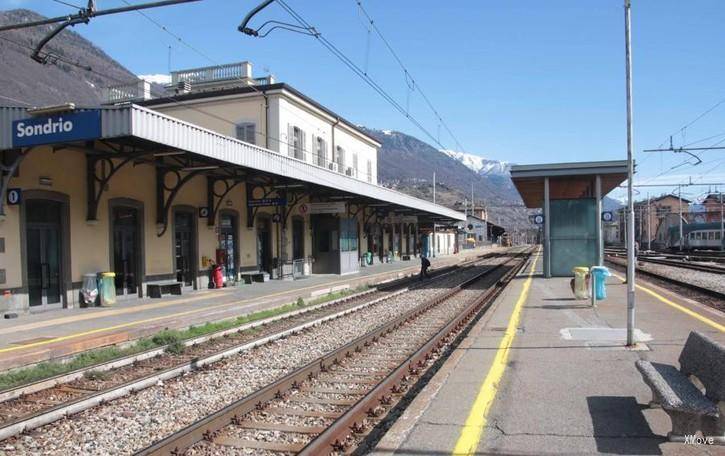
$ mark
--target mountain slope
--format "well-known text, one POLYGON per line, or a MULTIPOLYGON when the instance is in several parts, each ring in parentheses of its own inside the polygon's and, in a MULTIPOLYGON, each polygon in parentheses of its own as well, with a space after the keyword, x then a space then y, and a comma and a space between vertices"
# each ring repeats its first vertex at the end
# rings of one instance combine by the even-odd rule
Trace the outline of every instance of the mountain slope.
MULTIPOLYGON (((65 30, 48 43, 42 50, 51 54, 50 60, 56 62, 43 65, 29 58, 37 43, 46 36, 53 26, 48 25, 4 32, 0 36, 0 104, 22 106, 30 105, 37 106, 73 102, 81 106, 98 105, 101 101, 101 87, 137 80, 136 76, 80 35, 70 30, 65 30), (52 58, 57 55, 61 60, 52 58)), ((19 9, 0 12, 0 24, 25 22, 43 19, 44 17, 30 10, 19 9)))
POLYGON ((475 172, 481 175, 507 175, 510 170, 511 164, 507 162, 495 160, 490 160, 476 155, 450 150, 441 150, 441 152, 457 160, 475 172))

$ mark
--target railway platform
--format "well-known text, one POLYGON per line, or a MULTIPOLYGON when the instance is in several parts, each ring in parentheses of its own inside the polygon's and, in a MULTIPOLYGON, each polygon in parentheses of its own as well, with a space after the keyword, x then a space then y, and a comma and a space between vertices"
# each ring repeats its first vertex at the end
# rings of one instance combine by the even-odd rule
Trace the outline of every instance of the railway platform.
MULTIPOLYGON (((380 264, 364 268, 358 273, 345 276, 333 275, 316 275, 297 281, 272 281, 216 290, 200 290, 186 293, 182 296, 165 296, 161 299, 146 298, 121 301, 116 306, 57 310, 21 316, 15 319, 0 320, 0 372, 19 367, 64 357, 92 349, 115 344, 121 344, 154 334, 165 329, 182 329, 190 326, 229 319, 295 302, 300 297, 304 299, 325 294, 331 290, 353 289, 366 284, 373 284, 417 274, 420 268, 419 260, 380 264)), ((464 250, 460 254, 431 258, 432 270, 466 261, 480 255, 496 251, 499 247, 464 250)))
POLYGON ((543 279, 541 258, 523 270, 476 325, 377 444, 374 455, 504 454, 509 455, 573 454, 635 454, 664 455, 725 454, 725 446, 669 442, 666 437, 671 428, 669 417, 660 409, 647 408, 652 395, 635 367, 635 360, 646 359, 679 366, 677 360, 690 331, 698 330, 725 344, 725 314, 641 280, 636 292, 638 345, 633 349, 625 348, 625 334, 626 320, 626 286, 619 272, 607 280, 608 298, 592 308, 587 301, 575 301, 567 278, 543 279))

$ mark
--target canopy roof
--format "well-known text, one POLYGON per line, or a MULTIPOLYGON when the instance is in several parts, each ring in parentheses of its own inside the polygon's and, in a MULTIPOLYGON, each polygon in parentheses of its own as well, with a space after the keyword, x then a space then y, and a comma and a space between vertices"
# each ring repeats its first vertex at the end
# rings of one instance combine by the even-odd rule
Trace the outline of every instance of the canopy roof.
POLYGON ((627 179, 627 160, 620 161, 609 161, 521 165, 515 165, 511 167, 511 177, 527 208, 539 208, 543 206, 544 196, 544 180, 547 176, 550 181, 550 199, 568 199, 591 198, 595 197, 595 180, 597 175, 601 176, 601 184, 602 196, 607 194, 627 179))

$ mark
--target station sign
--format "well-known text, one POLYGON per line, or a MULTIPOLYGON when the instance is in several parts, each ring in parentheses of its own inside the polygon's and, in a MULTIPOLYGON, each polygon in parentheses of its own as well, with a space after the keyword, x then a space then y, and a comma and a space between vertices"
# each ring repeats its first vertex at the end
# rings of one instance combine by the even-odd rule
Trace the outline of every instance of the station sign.
POLYGON ((306 203, 305 205, 307 210, 309 214, 329 214, 344 213, 346 210, 346 202, 320 202, 318 203, 306 203))
POLYGON ((284 198, 262 198, 258 199, 247 199, 247 207, 255 207, 276 206, 284 206, 287 204, 287 200, 284 198))
POLYGON ((613 212, 611 211, 603 211, 601 215, 601 220, 605 222, 611 222, 613 219, 613 212))
POLYGON ((54 115, 17 120, 12 123, 12 142, 14 147, 31 146, 64 142, 97 139, 101 137, 101 113, 99 109, 75 112, 67 112, 54 115))
POLYGON ((22 200, 22 190, 19 188, 8 188, 7 190, 6 199, 7 205, 11 206, 20 204, 22 200))
POLYGON ((538 214, 531 216, 531 220, 534 224, 541 225, 544 223, 544 215, 542 214, 538 214))

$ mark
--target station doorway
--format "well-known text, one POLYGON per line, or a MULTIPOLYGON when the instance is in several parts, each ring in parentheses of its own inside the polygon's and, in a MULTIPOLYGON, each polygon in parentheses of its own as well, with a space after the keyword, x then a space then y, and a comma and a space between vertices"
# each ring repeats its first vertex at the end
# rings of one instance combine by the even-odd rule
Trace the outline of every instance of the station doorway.
POLYGON ((62 306, 64 289, 62 279, 64 275, 63 264, 63 251, 64 225, 61 218, 63 210, 63 204, 57 201, 41 199, 30 199, 25 203, 27 274, 29 301, 30 308, 39 310, 44 309, 58 308, 62 306))
POLYGON ((257 258, 259 270, 272 274, 272 237, 271 222, 269 217, 259 217, 257 223, 257 258))
POLYGON ((121 296, 126 295, 139 295, 139 288, 141 272, 140 266, 141 253, 140 249, 141 235, 139 227, 141 217, 137 208, 123 205, 111 207, 112 217, 112 264, 115 275, 115 281, 116 293, 121 296))
POLYGON ((224 268, 224 273, 228 281, 237 281, 238 255, 239 248, 237 238, 237 228, 238 224, 236 215, 229 213, 222 213, 220 216, 219 248, 223 253, 222 258, 217 258, 217 262, 224 268))
POLYGON ((304 231, 304 219, 298 217, 292 218, 292 248, 293 260, 299 260, 305 258, 304 231))
POLYGON ((174 238, 175 260, 175 268, 176 280, 186 286, 195 286, 196 282, 196 257, 195 253, 196 239, 194 221, 195 223, 195 215, 193 211, 187 210, 176 210, 174 213, 174 238))

